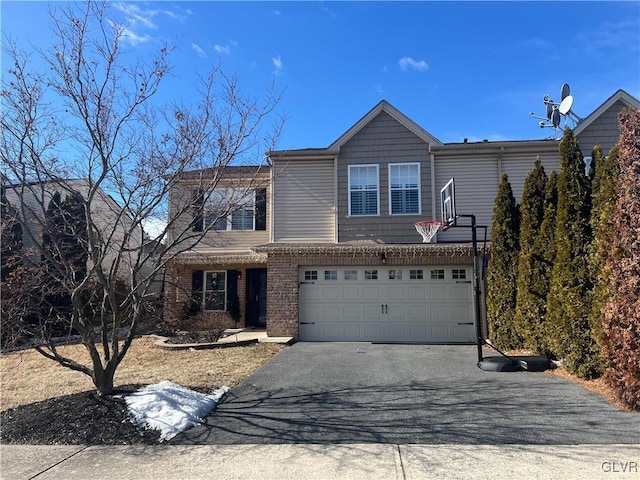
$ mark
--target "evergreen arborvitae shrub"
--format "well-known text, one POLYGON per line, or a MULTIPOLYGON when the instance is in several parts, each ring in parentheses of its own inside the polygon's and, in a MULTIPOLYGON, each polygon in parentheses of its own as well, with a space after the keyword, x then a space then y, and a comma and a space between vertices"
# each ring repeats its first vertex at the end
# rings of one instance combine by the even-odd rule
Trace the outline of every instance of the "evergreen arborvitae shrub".
POLYGON ((618 187, 618 199, 613 217, 613 230, 609 232, 611 243, 610 254, 606 257, 605 268, 610 274, 610 298, 605 305, 603 326, 606 340, 603 352, 606 366, 605 380, 615 391, 619 399, 634 410, 640 410, 640 158, 640 109, 629 109, 621 112, 618 117, 620 126, 618 161, 619 168, 618 187))
POLYGON ((592 200, 591 223, 593 234, 590 261, 591 276, 594 282, 590 322, 594 337, 601 349, 604 347, 605 339, 603 328, 603 316, 602 309, 610 294, 609 277, 609 272, 604 266, 611 251, 611 242, 615 231, 613 223, 617 199, 617 183, 619 174, 618 163, 618 147, 613 147, 606 159, 600 147, 596 145, 592 154, 592 166, 595 170, 592 186, 592 200))
POLYGON ((591 241, 591 230, 589 222, 590 196, 589 180, 585 172, 585 163, 577 141, 570 128, 566 128, 560 144, 561 171, 558 177, 558 198, 555 237, 555 245, 556 251, 547 303, 547 314, 546 318, 548 339, 555 356, 562 358, 568 371, 582 378, 592 378, 600 374, 599 350, 591 331, 589 319, 590 313, 592 284, 589 269, 589 253, 591 241))
POLYGON ((495 201, 492 222, 490 257, 487 280, 487 316, 489 336, 494 345, 502 349, 509 349, 520 348, 522 340, 515 327, 514 321, 516 302, 517 269, 519 246, 518 242, 519 228, 519 211, 507 175, 503 173, 495 201))
POLYGON ((522 338, 524 346, 528 348, 535 348, 535 344, 532 340, 533 328, 539 323, 538 312, 532 307, 535 303, 539 288, 534 284, 540 279, 532 275, 536 268, 533 248, 540 231, 545 209, 545 192, 547 177, 539 157, 535 162, 534 167, 528 174, 525 180, 520 209, 519 249, 516 309, 514 321, 515 327, 522 338))
POLYGON ((529 335, 525 342, 525 346, 540 354, 552 355, 546 305, 555 257, 555 236, 557 201, 557 190, 558 174, 553 170, 546 183, 543 219, 531 252, 530 258, 531 277, 529 287, 531 293, 530 302, 530 311, 529 315, 532 322, 528 327, 529 335))

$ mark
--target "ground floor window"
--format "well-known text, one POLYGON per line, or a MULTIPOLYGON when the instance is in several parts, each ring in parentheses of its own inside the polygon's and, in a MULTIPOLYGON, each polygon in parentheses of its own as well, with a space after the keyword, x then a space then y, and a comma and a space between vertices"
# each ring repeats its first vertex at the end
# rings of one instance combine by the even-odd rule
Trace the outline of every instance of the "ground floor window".
POLYGON ((225 310, 227 290, 226 271, 205 271, 204 300, 204 310, 213 311, 225 310))

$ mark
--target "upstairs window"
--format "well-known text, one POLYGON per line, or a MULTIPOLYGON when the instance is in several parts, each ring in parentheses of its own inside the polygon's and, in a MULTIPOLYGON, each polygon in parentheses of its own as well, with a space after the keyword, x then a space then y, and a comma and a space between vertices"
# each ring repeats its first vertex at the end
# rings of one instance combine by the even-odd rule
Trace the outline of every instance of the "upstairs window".
POLYGON ((218 231, 241 231, 266 230, 266 189, 260 188, 253 190, 222 188, 217 188, 207 195, 201 190, 194 192, 194 210, 193 231, 206 231, 210 229, 218 231))
POLYGON ((231 189, 214 189, 210 194, 205 202, 204 211, 204 218, 205 228, 211 225, 213 229, 219 231, 242 230, 254 230, 255 195, 253 191, 245 192, 238 192, 231 189))
POLYGON ((420 169, 419 164, 415 163, 409 164, 389 164, 389 182, 390 214, 421 214, 420 186, 420 169))
POLYGON ((353 216, 375 215, 379 215, 379 184, 378 165, 364 165, 360 166, 349 166, 349 214, 353 216))

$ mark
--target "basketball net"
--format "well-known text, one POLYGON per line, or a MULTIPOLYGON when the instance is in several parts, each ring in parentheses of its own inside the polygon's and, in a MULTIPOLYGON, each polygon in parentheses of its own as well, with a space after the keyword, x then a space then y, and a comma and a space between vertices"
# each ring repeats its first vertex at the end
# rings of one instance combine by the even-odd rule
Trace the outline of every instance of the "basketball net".
POLYGON ((417 231, 423 238, 423 243, 429 243, 433 238, 439 229, 443 226, 441 221, 421 221, 415 223, 415 227, 417 231))

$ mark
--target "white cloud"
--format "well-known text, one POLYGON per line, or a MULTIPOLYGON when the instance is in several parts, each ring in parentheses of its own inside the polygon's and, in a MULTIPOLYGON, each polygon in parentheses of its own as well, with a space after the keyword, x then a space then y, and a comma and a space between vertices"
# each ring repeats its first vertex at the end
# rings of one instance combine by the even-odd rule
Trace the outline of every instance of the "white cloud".
POLYGON ((150 35, 146 34, 139 35, 129 28, 119 24, 110 21, 112 27, 118 30, 123 40, 129 43, 134 46, 138 46, 139 45, 147 42, 153 38, 150 35))
POLYGON ((231 51, 230 49, 230 45, 221 45, 217 44, 215 45, 214 46, 214 50, 219 54, 230 55, 231 51))
POLYGON ((120 2, 114 2, 114 7, 123 13, 124 13, 127 18, 127 22, 132 26, 140 24, 146 28, 157 29, 157 25, 153 22, 153 18, 158 14, 158 10, 145 10, 141 9, 135 4, 120 2))
POLYGON ((186 20, 192 13, 192 12, 189 8, 182 13, 180 11, 164 10, 162 12, 163 14, 172 19, 182 22, 186 21, 186 20))
POLYGON ((274 57, 272 58, 272 62, 276 70, 276 73, 278 73, 282 71, 284 67, 284 65, 282 61, 280 54, 278 57, 274 57))
POLYGON ((198 44, 194 43, 192 43, 191 46, 192 48, 200 57, 207 58, 207 56, 205 52, 198 44))
POLYGON ((154 20, 160 13, 173 20, 184 21, 192 12, 189 10, 183 11, 179 8, 170 10, 158 10, 141 8, 138 4, 119 1, 112 4, 116 10, 122 13, 124 17, 123 21, 118 21, 117 23, 123 35, 124 40, 135 46, 142 44, 154 38, 144 30, 158 30, 159 27, 154 20))
POLYGON ((424 71, 428 69, 427 63, 423 60, 415 60, 410 57, 403 57, 398 62, 401 70, 404 71, 413 70, 424 71))

